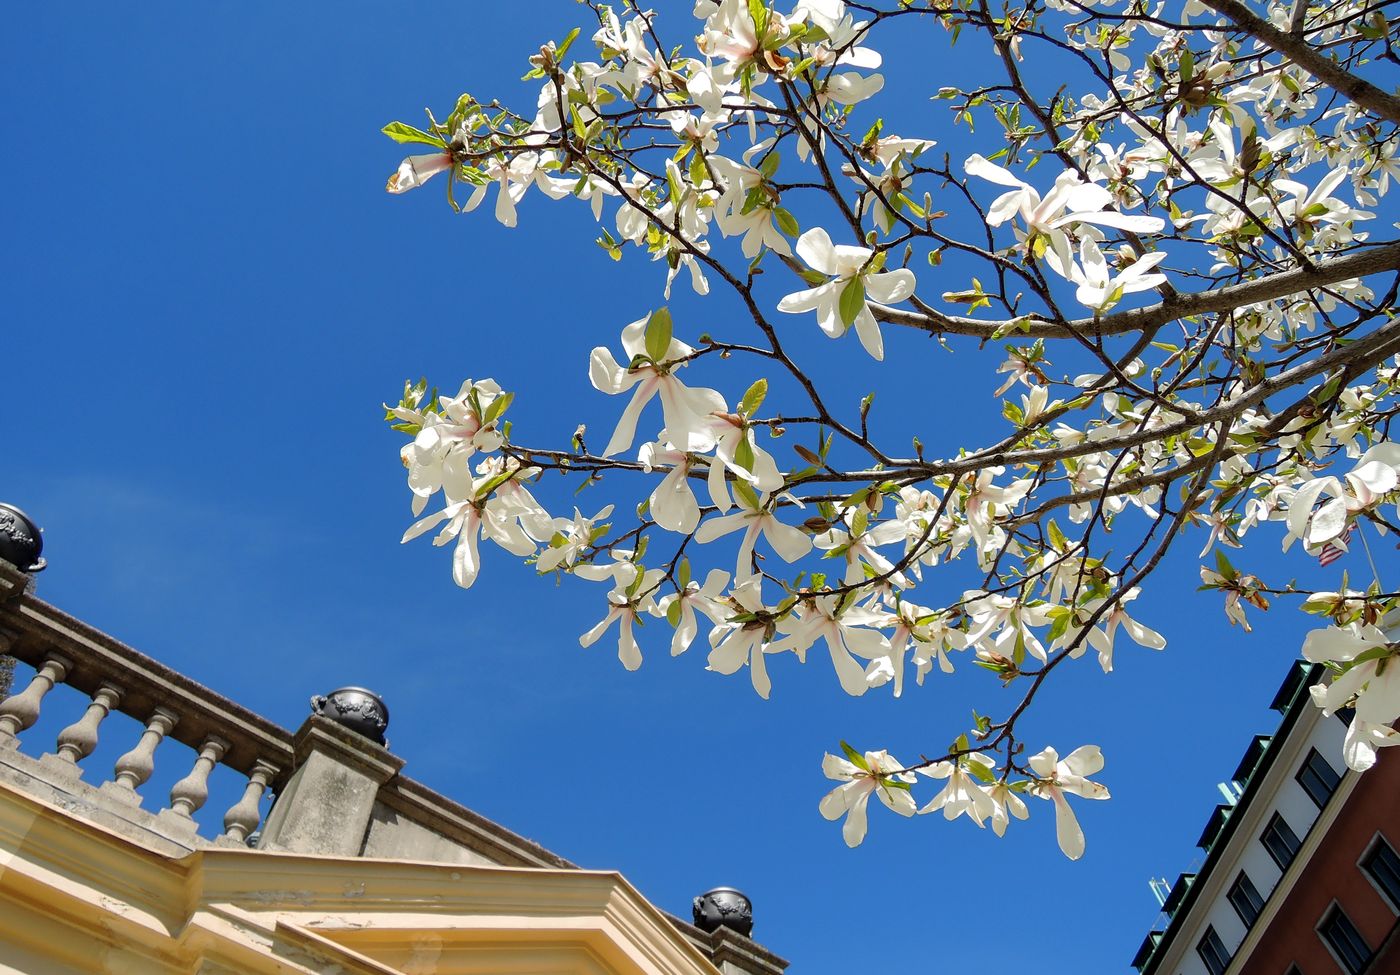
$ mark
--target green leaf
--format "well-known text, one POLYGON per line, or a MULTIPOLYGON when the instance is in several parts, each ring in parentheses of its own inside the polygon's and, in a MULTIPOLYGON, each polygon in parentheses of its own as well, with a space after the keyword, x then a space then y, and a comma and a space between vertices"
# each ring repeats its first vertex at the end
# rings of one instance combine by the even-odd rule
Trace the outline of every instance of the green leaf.
POLYGON ((691 567, 688 559, 682 559, 679 565, 677 576, 680 589, 685 589, 688 585, 691 579, 691 567))
POLYGON ((774 207, 772 211, 774 219, 782 232, 790 236, 797 237, 801 232, 799 223, 789 211, 782 207, 774 207))
POLYGON ((702 152, 695 152, 692 156, 689 165, 689 177, 692 184, 696 186, 700 186, 706 182, 708 178, 708 172, 702 152))
POLYGON ((743 500, 748 508, 752 510, 758 510, 760 506, 758 495, 747 481, 735 479, 734 486, 735 493, 739 495, 743 500))
POLYGON ((672 335, 672 320, 668 308, 663 306, 650 316, 645 331, 645 344, 647 355, 655 362, 663 361, 670 347, 672 335))
POLYGON ((746 417, 752 416, 762 404, 767 394, 768 384, 766 379, 761 378, 750 386, 744 395, 739 405, 738 412, 746 417))
POLYGON ((1217 548, 1215 554, 1218 573, 1227 580, 1233 581, 1237 578, 1238 574, 1221 549, 1217 548))
POLYGON ((768 154, 761 163, 759 169, 763 176, 767 179, 771 179, 777 171, 780 163, 781 157, 777 151, 773 151, 768 154))
POLYGON ((751 17, 754 22, 756 35, 760 38, 766 32, 768 12, 761 0, 747 0, 747 7, 751 17))
POLYGON ((441 148, 446 148, 446 142, 441 138, 399 121, 394 121, 383 127, 381 131, 390 138, 399 143, 418 143, 431 145, 441 148))
POLYGON ((968 761, 963 764, 963 769, 981 782, 990 783, 994 781, 995 777, 993 770, 979 762, 973 761, 968 761))
POLYGON ((489 424, 503 414, 513 401, 515 393, 511 392, 503 392, 494 399, 493 399, 485 414, 484 423, 489 424))
POLYGON ((862 769, 869 772, 869 766, 863 754, 857 751, 848 743, 844 740, 840 740, 840 746, 847 759, 853 764, 862 769))
POLYGON ((681 621, 682 609, 681 601, 677 599, 671 602, 667 609, 666 617, 669 624, 674 628, 678 627, 681 621))
POLYGON ((752 471, 755 460, 754 451, 751 441, 751 433, 746 430, 739 444, 734 451, 735 464, 745 470, 752 471))
POLYGON ((567 34, 565 38, 557 48, 554 54, 555 62, 560 64, 568 50, 580 33, 581 28, 576 27, 567 34))
POLYGON ((863 280, 857 275, 850 279, 844 287, 839 298, 839 313, 844 324, 848 327, 852 325, 866 303, 866 295, 863 280))
POLYGON ((1184 49, 1179 59, 1179 70, 1182 82, 1189 82, 1193 76, 1194 70, 1194 57, 1189 48, 1184 49))

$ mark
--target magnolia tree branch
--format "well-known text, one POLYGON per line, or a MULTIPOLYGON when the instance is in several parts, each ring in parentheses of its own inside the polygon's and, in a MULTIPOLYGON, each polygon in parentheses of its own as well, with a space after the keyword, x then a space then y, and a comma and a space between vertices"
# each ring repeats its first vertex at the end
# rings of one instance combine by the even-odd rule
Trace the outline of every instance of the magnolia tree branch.
POLYGON ((1316 51, 1313 46, 1293 34, 1281 31, 1252 12, 1238 0, 1201 0, 1204 4, 1230 20, 1234 25, 1334 89, 1358 106, 1394 123, 1400 123, 1400 97, 1388 94, 1364 79, 1345 70, 1334 61, 1316 51))
POLYGON ((1069 338, 1076 334, 1107 336, 1157 329, 1173 321, 1237 309, 1247 305, 1281 298, 1331 286, 1338 282, 1388 271, 1400 271, 1400 242, 1361 249, 1319 262, 1312 269, 1294 268, 1224 287, 1185 294, 1156 304, 1100 316, 1060 322, 1048 321, 1033 313, 1022 318, 990 321, 946 315, 931 309, 912 312, 896 308, 882 308, 875 313, 879 320, 937 334, 951 334, 986 338, 1022 335, 1031 338, 1069 338))

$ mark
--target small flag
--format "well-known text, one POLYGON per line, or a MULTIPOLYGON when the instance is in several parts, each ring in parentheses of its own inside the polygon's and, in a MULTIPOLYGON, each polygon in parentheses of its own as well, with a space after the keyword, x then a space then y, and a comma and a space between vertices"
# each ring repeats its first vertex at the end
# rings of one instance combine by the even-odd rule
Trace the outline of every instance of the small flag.
POLYGON ((1355 523, 1349 523, 1340 537, 1324 544, 1317 557, 1320 565, 1325 567, 1340 559, 1348 550, 1348 543, 1356 528, 1355 523))

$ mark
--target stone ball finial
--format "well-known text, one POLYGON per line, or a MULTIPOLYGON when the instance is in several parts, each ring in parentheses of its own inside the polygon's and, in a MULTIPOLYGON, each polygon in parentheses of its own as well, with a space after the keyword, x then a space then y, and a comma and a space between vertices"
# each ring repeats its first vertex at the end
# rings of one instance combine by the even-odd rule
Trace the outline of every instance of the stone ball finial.
POLYGON ((389 712, 383 700, 374 692, 358 687, 345 687, 333 691, 327 695, 318 695, 311 698, 311 708, 313 713, 327 718, 381 745, 386 745, 385 733, 389 720, 389 712))
POLYGON ((45 568, 47 563, 41 556, 43 541, 41 530, 23 511, 12 505, 0 502, 0 559, 10 563, 26 573, 36 573, 45 568))
POLYGON ((721 927, 727 927, 747 937, 751 934, 753 927, 752 904, 746 895, 732 887, 716 887, 693 899, 693 916, 695 925, 707 932, 713 932, 721 927))

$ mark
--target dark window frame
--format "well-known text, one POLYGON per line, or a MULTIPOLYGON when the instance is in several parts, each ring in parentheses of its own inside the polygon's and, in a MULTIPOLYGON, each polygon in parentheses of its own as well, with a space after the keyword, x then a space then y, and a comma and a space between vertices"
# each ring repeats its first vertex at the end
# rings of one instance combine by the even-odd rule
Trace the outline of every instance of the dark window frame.
POLYGON ((1259 840, 1281 871, 1285 872, 1297 856, 1302 844, 1296 833, 1280 813, 1276 810, 1260 835, 1259 840), (1274 847, 1265 839, 1272 833, 1278 835, 1285 845, 1292 845, 1286 858, 1281 859, 1274 847))
POLYGON ((1246 873, 1243 869, 1227 891, 1226 898, 1249 931, 1262 913, 1265 901, 1246 873), (1241 900, 1249 907, 1248 912, 1241 908, 1241 900), (1237 899, 1237 893, 1241 896, 1237 899))
POLYGON ((1232 959, 1232 955, 1226 948, 1218 933, 1212 925, 1208 925, 1205 931, 1196 946, 1196 951, 1206 968, 1209 975, 1222 975, 1228 969, 1232 959))
POLYGON ((1334 900, 1323 914, 1315 929, 1318 936, 1343 971, 1349 975, 1361 975, 1375 957, 1375 952, 1338 902, 1334 900), (1347 944, 1339 946, 1328 934, 1334 925, 1341 929, 1340 934, 1347 944), (1348 949, 1345 955, 1342 948, 1348 949))
POLYGON ((1357 862, 1357 867, 1392 909, 1393 912, 1400 913, 1400 850, 1390 843, 1385 835, 1377 832, 1357 862), (1394 865, 1387 864, 1392 874, 1397 877, 1397 883, 1394 889, 1389 888, 1373 871, 1369 863, 1378 856, 1382 856, 1382 849, 1390 854, 1386 859, 1391 860, 1394 865))
POLYGON ((1341 776, 1319 752, 1316 748, 1310 748, 1307 756, 1295 775, 1295 779, 1309 797, 1320 809, 1324 808, 1341 783, 1341 776))

